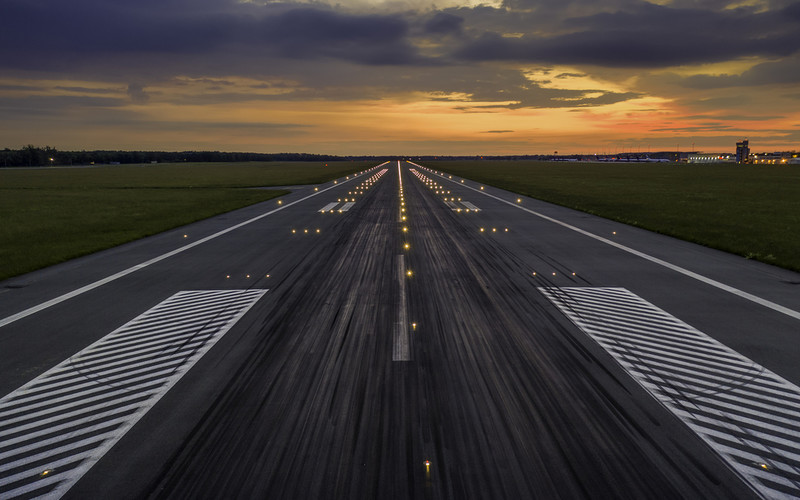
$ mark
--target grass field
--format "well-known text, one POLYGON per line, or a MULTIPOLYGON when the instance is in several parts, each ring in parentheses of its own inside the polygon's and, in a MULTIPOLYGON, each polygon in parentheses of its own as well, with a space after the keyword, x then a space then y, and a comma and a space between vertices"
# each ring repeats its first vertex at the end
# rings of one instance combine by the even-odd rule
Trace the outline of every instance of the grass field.
POLYGON ((86 168, 19 169, 0 169, 0 280, 229 211, 286 194, 286 190, 258 190, 241 188, 321 183, 375 165, 370 162, 332 162, 326 163, 276 162, 246 163, 164 164, 140 166, 109 166, 86 168))
POLYGON ((800 166, 709 164, 613 164, 506 161, 443 161, 425 163, 427 167, 441 170, 518 193, 726 251, 800 272, 800 166))

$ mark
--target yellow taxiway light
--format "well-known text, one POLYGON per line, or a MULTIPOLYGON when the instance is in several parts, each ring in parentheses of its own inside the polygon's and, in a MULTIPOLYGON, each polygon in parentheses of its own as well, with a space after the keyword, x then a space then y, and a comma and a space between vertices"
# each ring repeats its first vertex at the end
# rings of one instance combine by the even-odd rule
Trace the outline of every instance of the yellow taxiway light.
POLYGON ((484 190, 484 187, 482 186, 481 185, 480 190, 484 190))
POLYGON ((496 232, 496 228, 492 228, 492 232, 496 232))
POLYGON ((296 234, 296 230, 294 229, 291 230, 292 234, 296 234))
POLYGON ((315 186, 314 191, 318 191, 318 187, 316 187, 315 186))
POLYGON ((517 203, 521 203, 522 200, 519 198, 515 201, 517 201, 517 203))
POLYGON ((230 275, 226 275, 226 279, 230 279, 230 275))
POLYGON ((412 329, 415 330, 416 330, 417 326, 417 324, 416 323, 412 323, 412 329))
POLYGON ((246 278, 249 279, 250 277, 249 273, 248 275, 247 273, 246 278))
POLYGON ((536 272, 532 272, 532 276, 536 277, 535 276, 538 274, 536 272))
POLYGON ((408 228, 404 226, 402 229, 403 232, 407 232, 408 230, 408 228))
POLYGON ((187 238, 188 236, 189 235, 185 234, 184 233, 183 238, 187 238))
POLYGON ((480 232, 484 232, 484 228, 480 228, 480 232))
POLYGON ((410 248, 410 244, 406 243, 404 245, 404 249, 408 250, 410 248))
POLYGON ((508 232, 508 228, 506 228, 505 227, 504 232, 508 232))
POLYGON ((55 470, 52 469, 45 469, 40 473, 40 477, 44 477, 50 474, 55 470))
POLYGON ((308 229, 304 229, 304 233, 307 234, 308 233, 308 229))
POLYGON ((320 229, 316 229, 316 233, 320 233, 320 229))
POLYGON ((401 219, 402 221, 406 221, 406 216, 402 216, 401 219))
POLYGON ((410 269, 406 271, 406 275, 410 277, 413 274, 411 270, 410 269))
POLYGON ((279 205, 283 204, 282 203, 282 200, 278 200, 277 203, 279 205))

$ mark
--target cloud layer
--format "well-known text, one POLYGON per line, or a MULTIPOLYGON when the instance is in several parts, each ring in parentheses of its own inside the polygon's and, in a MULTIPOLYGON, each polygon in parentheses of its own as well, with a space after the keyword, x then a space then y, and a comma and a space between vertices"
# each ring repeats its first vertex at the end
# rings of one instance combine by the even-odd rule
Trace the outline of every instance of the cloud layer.
MULTIPOLYGON (((575 121, 563 113, 593 109, 592 119, 617 119, 620 134, 627 133, 622 125, 639 128, 637 136, 651 134, 671 141, 682 129, 680 115, 750 115, 752 109, 780 109, 797 98, 796 86, 800 81, 800 3, 788 1, 747 2, 676 0, 670 1, 614 0, 602 3, 586 0, 500 0, 487 5, 453 0, 437 8, 422 2, 364 1, 346 8, 334 3, 213 0, 73 0, 0 0, 4 28, 0 33, 0 87, 0 117, 40 116, 44 109, 87 120, 92 109, 125 114, 129 120, 156 121, 156 107, 166 114, 206 106, 209 111, 228 104, 259 103, 267 116, 271 107, 340 110, 340 102, 390 102, 392 106, 413 106, 451 115, 484 114, 491 123, 499 112, 516 122, 526 110, 559 110, 565 128, 575 121), (754 88, 770 88, 772 99, 749 96, 754 88), (664 122, 642 130, 644 116, 664 122)), ((475 137, 520 139, 520 135, 535 128, 489 124, 474 130, 475 137)), ((772 129, 791 137, 800 119, 784 114, 785 121, 772 129)), ((729 120, 714 129, 741 133, 740 120, 729 120)), ((682 130, 693 135, 711 130, 695 124, 682 130)), ((302 123, 310 139, 321 126, 302 123)), ((284 110, 277 123, 295 123, 284 110)), ((451 141, 460 145, 465 133, 457 131, 451 141)), ((164 122, 183 123, 183 119, 164 115, 164 122)), ((235 116, 219 116, 219 124, 229 124, 235 116)))

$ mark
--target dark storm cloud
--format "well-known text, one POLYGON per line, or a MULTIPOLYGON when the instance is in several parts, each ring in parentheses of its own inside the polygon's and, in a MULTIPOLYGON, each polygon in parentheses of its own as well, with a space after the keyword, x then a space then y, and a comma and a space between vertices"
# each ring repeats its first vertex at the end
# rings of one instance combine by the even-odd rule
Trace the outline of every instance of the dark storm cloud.
POLYGON ((621 10, 565 19, 560 24, 562 33, 527 35, 517 38, 508 38, 498 31, 486 31, 453 51, 459 59, 474 61, 495 61, 500 60, 557 64, 588 64, 597 66, 650 68, 723 61, 746 56, 788 56, 800 49, 800 38, 796 34, 799 24, 781 11, 757 13, 749 9, 711 10, 704 8, 679 8, 655 5, 644 2, 632 4, 621 10))
POLYGON ((747 86, 758 86, 776 84, 800 84, 800 57, 794 57, 778 61, 759 64, 739 75, 696 75, 685 78, 681 83, 685 87, 704 90, 732 87, 747 86))
POLYGON ((211 55, 219 65, 226 65, 231 55, 244 56, 252 65, 269 56, 307 59, 334 58, 372 65, 412 64, 425 62, 410 42, 408 22, 400 15, 361 15, 340 13, 328 8, 281 5, 258 6, 228 2, 190 2, 183 0, 134 2, 81 0, 73 2, 45 0, 0 0, 4 28, 0 33, 0 66, 31 70, 63 70, 77 66, 113 66, 109 59, 116 59, 121 68, 136 61, 134 54, 156 55, 197 60, 211 55))
POLYGON ((437 12, 433 17, 424 23, 424 32, 427 34, 438 35, 461 34, 463 30, 464 20, 462 17, 444 12, 437 12))

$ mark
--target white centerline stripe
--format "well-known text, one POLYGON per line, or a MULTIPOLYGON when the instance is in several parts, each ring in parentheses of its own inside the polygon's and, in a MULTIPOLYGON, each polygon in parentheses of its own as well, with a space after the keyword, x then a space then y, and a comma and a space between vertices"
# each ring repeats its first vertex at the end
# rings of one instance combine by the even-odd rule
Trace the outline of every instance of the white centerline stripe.
MULTIPOLYGON (((212 240, 278 212, 354 180, 359 176, 355 174, 351 179, 342 181, 327 188, 315 192, 301 199, 288 203, 270 211, 235 225, 156 257, 104 278, 52 299, 7 317, 0 320, 0 327, 2 327, 87 292, 144 268, 212 240)), ((379 167, 389 162, 385 162, 369 170, 379 167)))
MULTIPOLYGON (((494 199, 556 224, 644 259, 717 288, 796 319, 800 320, 800 312, 770 301, 694 272, 645 253, 607 239, 587 231, 527 208, 513 202, 457 182, 448 178, 441 174, 436 174, 444 179, 458 185, 494 199)), ((409 161, 413 165, 422 168, 426 168, 409 161)))

